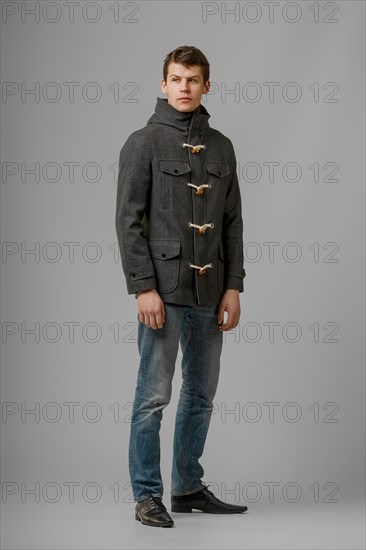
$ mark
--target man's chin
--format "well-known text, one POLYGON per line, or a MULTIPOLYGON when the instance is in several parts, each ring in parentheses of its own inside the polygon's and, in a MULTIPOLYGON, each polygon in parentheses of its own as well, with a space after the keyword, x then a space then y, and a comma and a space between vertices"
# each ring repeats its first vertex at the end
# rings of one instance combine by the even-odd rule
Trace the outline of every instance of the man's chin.
POLYGON ((196 110, 198 106, 193 106, 191 101, 187 102, 183 102, 177 101, 175 105, 174 106, 175 109, 181 112, 192 112, 196 110))

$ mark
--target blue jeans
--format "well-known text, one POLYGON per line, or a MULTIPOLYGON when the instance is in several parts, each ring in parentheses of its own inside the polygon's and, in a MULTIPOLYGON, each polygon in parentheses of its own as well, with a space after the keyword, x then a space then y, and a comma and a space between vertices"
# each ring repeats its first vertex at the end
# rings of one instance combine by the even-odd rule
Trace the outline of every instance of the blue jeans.
POLYGON ((142 500, 150 494, 163 498, 163 485, 160 468, 160 440, 159 433, 163 411, 171 400, 172 382, 179 343, 182 351, 182 383, 175 421, 171 483, 171 495, 183 495, 198 491, 202 486, 201 478, 205 472, 199 461, 203 452, 213 407, 213 400, 218 384, 223 336, 217 325, 218 306, 187 306, 165 303, 165 322, 162 329, 153 329, 138 321, 138 348, 140 356, 140 362, 132 411, 129 446, 129 469, 133 492, 135 501, 142 500))

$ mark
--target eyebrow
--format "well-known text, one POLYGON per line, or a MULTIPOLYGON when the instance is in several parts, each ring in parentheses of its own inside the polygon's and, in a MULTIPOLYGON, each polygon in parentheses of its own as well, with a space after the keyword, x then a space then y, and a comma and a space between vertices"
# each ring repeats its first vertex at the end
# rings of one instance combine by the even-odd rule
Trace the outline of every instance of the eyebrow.
MULTIPOLYGON (((199 78, 199 75, 192 75, 186 78, 195 78, 195 77, 199 78)), ((169 76, 171 77, 175 77, 182 78, 178 75, 175 75, 173 74, 169 76)))

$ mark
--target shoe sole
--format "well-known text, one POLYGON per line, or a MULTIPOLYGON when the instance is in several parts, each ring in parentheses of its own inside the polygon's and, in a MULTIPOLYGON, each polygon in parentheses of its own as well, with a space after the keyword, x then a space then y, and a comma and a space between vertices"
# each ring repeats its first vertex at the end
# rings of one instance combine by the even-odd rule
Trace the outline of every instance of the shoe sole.
POLYGON ((145 525, 156 527, 171 527, 174 525, 174 521, 170 522, 167 522, 162 524, 158 524, 154 522, 150 522, 142 520, 141 519, 138 514, 135 514, 135 519, 145 525))
POLYGON ((243 513, 247 511, 247 508, 243 510, 238 510, 222 511, 224 510, 216 511, 211 511, 203 510, 201 509, 188 506, 178 505, 172 505, 171 507, 171 511, 177 513, 191 513, 193 509, 198 510, 199 510, 205 513, 222 514, 228 514, 243 513))

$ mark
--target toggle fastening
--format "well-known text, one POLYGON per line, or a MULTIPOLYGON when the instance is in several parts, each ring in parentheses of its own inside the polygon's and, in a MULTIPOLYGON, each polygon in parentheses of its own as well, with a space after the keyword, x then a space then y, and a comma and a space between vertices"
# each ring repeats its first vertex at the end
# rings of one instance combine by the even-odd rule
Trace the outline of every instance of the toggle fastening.
POLYGON ((195 195, 198 196, 202 195, 202 194, 204 191, 204 189, 210 187, 210 185, 208 184, 203 184, 199 186, 195 186, 197 185, 191 183, 187 183, 187 185, 192 187, 196 188, 195 195))
POLYGON ((190 227, 194 227, 198 229, 198 233, 200 234, 204 234, 207 228, 213 228, 215 224, 211 223, 207 223, 202 225, 202 226, 189 222, 188 221, 188 226, 190 227))
POLYGON ((194 153, 199 153, 201 149, 206 149, 206 145, 198 145, 194 146, 187 143, 183 143, 182 147, 191 147, 191 152, 194 153))
POLYGON ((203 275, 206 271, 207 268, 212 268, 213 266, 213 264, 211 263, 205 265, 201 267, 202 266, 198 266, 191 263, 189 263, 189 267, 194 268, 199 270, 198 273, 199 275, 203 275))

